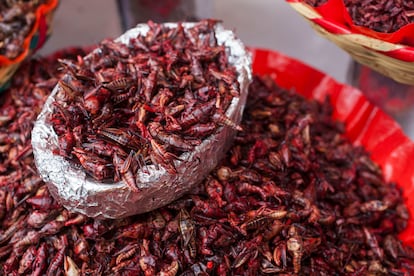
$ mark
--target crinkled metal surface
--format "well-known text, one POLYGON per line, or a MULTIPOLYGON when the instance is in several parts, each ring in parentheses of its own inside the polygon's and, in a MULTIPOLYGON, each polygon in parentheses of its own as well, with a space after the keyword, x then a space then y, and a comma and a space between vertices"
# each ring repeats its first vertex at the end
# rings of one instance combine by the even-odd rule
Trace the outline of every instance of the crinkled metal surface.
MULTIPOLYGON (((224 156, 233 141, 235 131, 228 127, 221 127, 192 151, 182 154, 175 164, 178 173, 174 175, 169 174, 160 166, 151 165, 147 166, 147 172, 139 171, 137 175, 137 186, 141 191, 137 193, 130 190, 124 182, 110 183, 104 183, 98 182, 86 174, 81 167, 67 160, 59 155, 53 154, 52 149, 58 147, 58 138, 51 125, 47 124, 45 120, 50 113, 54 98, 60 87, 56 86, 47 100, 36 122, 32 132, 32 142, 34 155, 37 168, 43 179, 47 184, 52 195, 69 210, 81 213, 93 218, 120 218, 150 211, 170 203, 196 187, 224 156)), ((221 24, 217 24, 215 28, 218 44, 226 46, 229 56, 229 62, 236 67, 241 92, 239 97, 234 98, 225 114, 238 124, 241 120, 248 91, 248 86, 252 79, 251 56, 243 44, 232 31, 224 29, 221 24)), ((135 37, 139 34, 145 34, 149 29, 146 24, 139 24, 115 40, 127 44, 130 38, 135 37)), ((184 28, 192 27, 195 23, 183 23, 184 28)), ((172 28, 177 23, 165 23, 172 28)))

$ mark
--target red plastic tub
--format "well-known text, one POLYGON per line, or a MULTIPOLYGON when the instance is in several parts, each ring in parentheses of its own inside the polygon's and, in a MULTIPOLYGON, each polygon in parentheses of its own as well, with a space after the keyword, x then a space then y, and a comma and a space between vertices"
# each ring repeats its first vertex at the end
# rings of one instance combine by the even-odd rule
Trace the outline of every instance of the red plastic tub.
POLYGON ((334 118, 345 123, 347 137, 356 145, 363 145, 371 154, 372 159, 380 165, 383 171, 385 180, 395 182, 403 189, 404 199, 412 217, 405 231, 400 234, 400 238, 409 245, 414 246, 414 200, 410 200, 410 196, 414 194, 414 143, 406 136, 397 122, 367 100, 360 90, 338 82, 321 72, 296 60, 277 52, 263 49, 251 49, 253 56, 253 72, 261 75, 270 74, 279 86, 288 89, 293 89, 308 98, 322 100, 329 95, 334 109, 334 118))

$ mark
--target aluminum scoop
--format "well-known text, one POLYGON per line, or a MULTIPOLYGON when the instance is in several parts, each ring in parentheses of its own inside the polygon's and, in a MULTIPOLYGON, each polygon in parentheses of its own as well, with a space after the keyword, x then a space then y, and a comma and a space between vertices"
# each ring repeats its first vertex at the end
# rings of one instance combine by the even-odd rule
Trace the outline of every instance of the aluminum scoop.
MULTIPOLYGON (((230 147, 236 132, 229 127, 220 127, 192 151, 182 154, 174 164, 177 171, 176 175, 167 173, 162 166, 150 165, 146 166, 145 171, 139 170, 136 176, 136 181, 140 192, 134 192, 122 181, 114 183, 101 183, 86 174, 81 167, 52 152, 52 148, 58 147, 58 138, 51 125, 46 122, 46 118, 52 111, 52 105, 60 85, 57 85, 47 100, 34 126, 32 133, 32 144, 36 166, 42 178, 47 184, 52 196, 70 211, 78 212, 94 218, 107 218, 114 219, 147 212, 168 204, 194 189, 217 164, 224 156, 230 147)), ((229 58, 229 62, 237 69, 240 88, 240 97, 234 97, 225 114, 236 123, 240 123, 248 91, 248 86, 252 79, 251 58, 242 42, 236 38, 233 32, 226 29, 218 22, 215 27, 215 31, 218 44, 225 45, 229 58)), ((148 24, 140 24, 119 37, 115 41, 128 44, 130 38, 135 37, 139 34, 145 35, 149 29, 148 24)), ((185 29, 197 23, 182 23, 185 29)), ((176 27, 177 23, 164 23, 169 27, 176 27)))

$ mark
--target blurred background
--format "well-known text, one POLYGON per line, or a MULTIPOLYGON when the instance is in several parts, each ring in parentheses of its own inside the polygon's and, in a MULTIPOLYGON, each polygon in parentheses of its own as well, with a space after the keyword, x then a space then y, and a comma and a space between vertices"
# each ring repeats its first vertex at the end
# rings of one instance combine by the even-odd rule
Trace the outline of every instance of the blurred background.
POLYGON ((184 20, 191 20, 209 17, 223 20, 225 26, 234 30, 239 37, 249 46, 273 49, 298 59, 330 75, 339 81, 346 82, 350 59, 349 55, 325 39, 319 37, 303 19, 283 0, 164 0, 160 1, 146 0, 87 0, 68 0, 61 1, 55 15, 53 34, 40 53, 46 54, 64 47, 94 44, 105 38, 114 38, 122 34, 124 30, 133 26, 138 23, 151 19, 156 22, 184 20))

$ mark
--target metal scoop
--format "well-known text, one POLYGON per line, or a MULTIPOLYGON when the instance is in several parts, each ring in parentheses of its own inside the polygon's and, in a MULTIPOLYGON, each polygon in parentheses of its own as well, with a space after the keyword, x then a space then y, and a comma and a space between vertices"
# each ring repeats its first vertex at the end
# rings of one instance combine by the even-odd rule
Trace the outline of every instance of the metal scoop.
MULTIPOLYGON (((140 192, 134 192, 122 181, 114 183, 101 183, 86 174, 81 167, 52 152, 52 148, 58 147, 58 138, 51 125, 46 122, 46 118, 52 111, 52 106, 59 87, 59 83, 51 93, 36 121, 32 133, 32 144, 36 166, 42 178, 47 184, 52 196, 70 211, 78 212, 94 218, 120 218, 150 211, 165 205, 177 199, 190 191, 203 180, 206 175, 213 169, 224 156, 231 145, 236 131, 228 127, 220 127, 191 152, 187 152, 181 155, 179 160, 173 161, 178 174, 169 174, 162 166, 150 165, 146 166, 145 171, 138 170, 136 177, 136 182, 140 192)), ((224 29, 219 23, 214 27, 218 44, 225 46, 229 54, 229 63, 236 67, 240 89, 240 97, 234 97, 225 115, 236 123, 240 123, 247 95, 248 87, 252 77, 251 58, 243 43, 237 39, 232 31, 224 29)), ((139 24, 115 40, 127 44, 130 38, 135 37, 139 34, 145 35, 149 29, 148 24, 139 24)), ((195 25, 195 23, 183 23, 185 29, 195 25)), ((176 27, 177 23, 165 23, 169 27, 176 27)))

